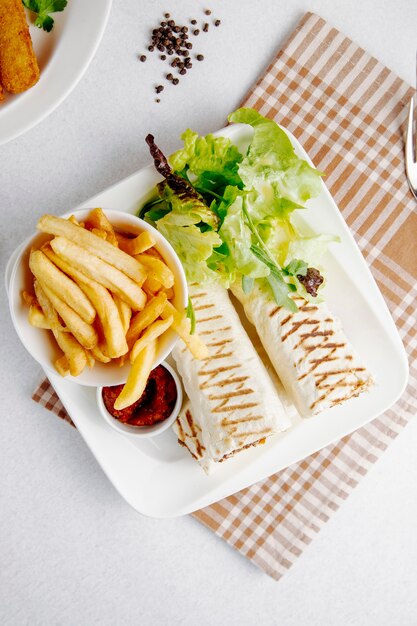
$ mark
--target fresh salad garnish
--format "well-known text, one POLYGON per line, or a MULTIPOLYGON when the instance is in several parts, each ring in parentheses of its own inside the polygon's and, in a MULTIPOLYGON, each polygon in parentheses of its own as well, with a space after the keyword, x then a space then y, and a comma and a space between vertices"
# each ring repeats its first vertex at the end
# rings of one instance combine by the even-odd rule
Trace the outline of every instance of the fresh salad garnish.
POLYGON ((146 138, 157 170, 165 179, 155 187, 157 196, 145 205, 139 215, 150 222, 170 241, 182 262, 189 282, 208 283, 216 282, 226 287, 239 280, 245 293, 249 293, 255 284, 268 291, 278 305, 296 312, 297 307, 291 295, 297 293, 307 299, 316 298, 324 280, 321 273, 320 260, 329 243, 338 239, 332 235, 303 236, 296 228, 291 219, 293 211, 305 208, 306 201, 320 194, 322 174, 296 155, 293 147, 285 132, 273 121, 248 108, 242 108, 229 115, 229 121, 249 124, 253 129, 253 135, 246 153, 242 154, 229 138, 209 134, 203 138, 188 128, 182 136, 185 145, 167 160, 150 135, 146 138))
POLYGON ((54 20, 51 16, 51 13, 60 12, 64 10, 67 4, 67 0, 22 0, 24 6, 28 9, 37 14, 37 15, 34 25, 48 32, 52 30, 54 24, 54 20))

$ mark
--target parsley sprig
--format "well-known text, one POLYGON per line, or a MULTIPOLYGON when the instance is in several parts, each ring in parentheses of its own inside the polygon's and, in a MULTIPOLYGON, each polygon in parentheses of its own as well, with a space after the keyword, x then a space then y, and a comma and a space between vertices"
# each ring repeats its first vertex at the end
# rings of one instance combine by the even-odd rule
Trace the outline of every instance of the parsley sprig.
POLYGON ((35 22, 35 26, 49 32, 52 30, 54 24, 54 20, 51 16, 50 13, 60 12, 64 10, 67 4, 67 0, 22 0, 24 6, 31 11, 37 14, 35 22))

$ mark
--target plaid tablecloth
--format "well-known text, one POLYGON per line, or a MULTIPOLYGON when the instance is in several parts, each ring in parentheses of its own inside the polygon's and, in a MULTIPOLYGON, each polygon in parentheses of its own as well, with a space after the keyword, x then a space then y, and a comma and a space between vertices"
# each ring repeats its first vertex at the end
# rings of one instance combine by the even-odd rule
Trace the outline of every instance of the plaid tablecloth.
MULTIPOLYGON (((319 169, 326 172, 326 183, 354 235, 389 306, 410 358, 410 381, 406 392, 394 407, 365 427, 261 482, 197 512, 193 515, 271 576, 278 580, 300 555, 323 525, 346 498, 415 412, 417 407, 416 389, 417 323, 416 315, 417 269, 417 206, 408 189, 404 173, 403 140, 407 106, 412 88, 354 43, 318 16, 308 12, 242 104, 253 107, 285 126, 297 137, 319 169)), ((69 418, 48 381, 44 380, 32 397, 65 419, 69 418)))

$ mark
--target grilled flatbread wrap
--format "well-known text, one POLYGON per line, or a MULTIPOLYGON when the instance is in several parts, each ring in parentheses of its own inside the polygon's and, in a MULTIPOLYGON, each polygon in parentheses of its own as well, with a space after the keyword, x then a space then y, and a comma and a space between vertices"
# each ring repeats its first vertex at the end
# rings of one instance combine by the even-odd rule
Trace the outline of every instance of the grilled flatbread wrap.
POLYGON ((212 465, 212 461, 219 462, 247 447, 263 443, 266 438, 288 428, 291 424, 285 413, 281 401, 264 365, 246 333, 225 289, 215 286, 203 287, 191 285, 189 290, 196 316, 196 329, 199 335, 207 344, 209 355, 205 360, 196 360, 185 346, 179 344, 174 348, 173 355, 191 405, 183 411, 175 427, 179 439, 199 461, 207 472, 212 465))
POLYGON ((373 385, 373 379, 354 349, 349 343, 342 329, 340 321, 334 317, 325 303, 314 303, 308 302, 299 297, 294 298, 300 310, 294 313, 276 305, 259 287, 255 287, 250 294, 245 294, 239 284, 235 284, 231 290, 243 306, 246 316, 255 326, 262 343, 277 373, 301 416, 306 417, 311 416, 360 394, 373 385))

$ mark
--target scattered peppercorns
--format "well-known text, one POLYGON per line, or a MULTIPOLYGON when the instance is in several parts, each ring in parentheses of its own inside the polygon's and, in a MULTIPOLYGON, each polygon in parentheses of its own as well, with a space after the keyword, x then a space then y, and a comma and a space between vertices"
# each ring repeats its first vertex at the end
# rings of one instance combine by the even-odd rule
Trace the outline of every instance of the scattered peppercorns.
MULTIPOLYGON (((193 66, 190 56, 190 52, 193 48, 193 44, 189 39, 189 28, 183 24, 177 24, 169 12, 166 12, 162 21, 151 32, 150 42, 147 48, 149 52, 153 52, 157 49, 161 61, 166 61, 168 56, 175 55, 173 59, 168 59, 168 63, 172 68, 176 68, 179 75, 184 76, 193 66)), ((198 22, 195 18, 189 18, 188 22, 192 25, 190 32, 193 36, 198 36, 202 30, 206 34, 209 30, 209 23, 205 22, 201 24, 200 28, 196 27, 198 22)), ((178 85, 179 79, 170 72, 165 75, 166 80, 170 82, 174 85, 178 85)), ((157 94, 161 93, 164 89, 163 84, 156 84, 155 89, 157 94)), ((147 57, 144 53, 137 56, 141 62, 145 62, 147 57)), ((199 61, 204 61, 204 55, 199 53, 194 56, 199 61)), ((213 22, 215 27, 220 26, 221 20, 216 18, 213 22)), ((204 14, 209 17, 212 12, 210 9, 205 9, 204 14)), ((156 98, 155 101, 160 103, 160 98, 156 98)))

